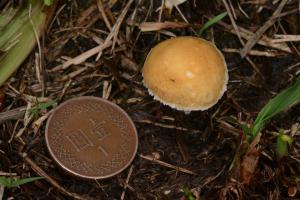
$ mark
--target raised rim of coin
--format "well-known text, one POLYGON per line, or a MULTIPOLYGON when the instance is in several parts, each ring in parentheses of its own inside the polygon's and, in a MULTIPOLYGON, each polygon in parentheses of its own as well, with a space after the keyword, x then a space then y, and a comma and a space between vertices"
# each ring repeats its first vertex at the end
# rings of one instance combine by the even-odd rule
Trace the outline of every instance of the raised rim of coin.
POLYGON ((136 127, 129 115, 119 106, 107 100, 100 97, 88 96, 82 96, 80 97, 75 97, 71 99, 67 100, 59 105, 55 108, 50 116, 47 121, 45 131, 45 139, 48 151, 49 151, 52 157, 55 161, 61 167, 69 173, 78 177, 86 179, 104 179, 112 177, 120 173, 124 170, 131 164, 135 157, 137 152, 138 146, 138 137, 136 127), (48 134, 49 124, 53 117, 56 111, 60 109, 65 105, 77 100, 86 100, 84 99, 88 100, 92 100, 90 99, 96 100, 102 103, 108 104, 108 105, 113 107, 120 111, 128 120, 128 121, 133 128, 133 133, 135 138, 136 144, 135 142, 134 152, 133 152, 131 157, 127 163, 127 164, 118 170, 110 174, 103 176, 91 176, 85 175, 78 173, 67 167, 57 158, 55 154, 50 147, 51 146, 49 143, 48 134))

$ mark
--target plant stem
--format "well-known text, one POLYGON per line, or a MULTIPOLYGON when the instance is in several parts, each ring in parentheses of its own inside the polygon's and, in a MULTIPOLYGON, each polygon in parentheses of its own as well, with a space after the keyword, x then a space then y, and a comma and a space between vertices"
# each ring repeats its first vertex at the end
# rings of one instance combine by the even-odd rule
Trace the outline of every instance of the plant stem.
POLYGON ((45 25, 46 17, 46 13, 43 12, 43 2, 39 0, 31 0, 31 14, 29 17, 29 3, 25 8, 21 9, 14 19, 1 31, 0 47, 5 46, 8 40, 12 41, 10 37, 12 37, 17 41, 8 51, 4 52, 4 54, 0 61, 0 86, 8 79, 15 70, 19 67, 29 54, 36 44, 36 39, 34 31, 35 29, 39 35, 40 35, 45 25), (30 21, 30 16, 33 23, 34 27, 32 25, 30 21))

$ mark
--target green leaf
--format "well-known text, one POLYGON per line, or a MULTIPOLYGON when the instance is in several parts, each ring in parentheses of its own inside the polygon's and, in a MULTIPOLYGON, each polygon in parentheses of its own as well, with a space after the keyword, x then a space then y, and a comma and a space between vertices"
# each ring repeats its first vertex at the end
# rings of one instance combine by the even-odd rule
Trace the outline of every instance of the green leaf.
POLYGON ((42 103, 40 103, 37 105, 37 109, 42 110, 44 110, 52 106, 53 107, 57 102, 53 100, 50 100, 50 101, 42 103))
POLYGON ((281 157, 282 157, 287 154, 287 146, 286 142, 282 141, 280 137, 278 137, 277 140, 276 146, 276 150, 280 158, 281 157))
POLYGON ((40 103, 38 103, 37 106, 34 107, 30 109, 30 113, 32 114, 36 117, 37 117, 39 113, 45 110, 50 107, 54 107, 54 106, 57 102, 53 100, 49 100, 51 101, 40 103))
POLYGON ((13 180, 10 187, 17 187, 17 186, 25 184, 31 182, 38 180, 43 179, 43 177, 33 177, 29 178, 26 178, 17 180, 13 180))
POLYGON ((44 0, 44 4, 48 6, 51 6, 53 4, 53 0, 44 0))
POLYGON ((10 20, 8 24, 0 30, 0 49, 5 52, 1 55, 0 62, 0 86, 10 77, 15 70, 19 67, 29 54, 36 44, 36 36, 34 30, 36 31, 38 35, 41 35, 45 25, 46 18, 46 14, 43 8, 44 6, 42 0, 32 0, 25 5, 15 14, 14 18, 10 20), (31 16, 32 24, 29 17, 29 5, 31 5, 31 16))
POLYGON ((2 31, 2 29, 6 27, 13 18, 14 20, 14 18, 18 12, 21 8, 21 6, 14 7, 12 3, 9 2, 1 11, 0 14, 0 31, 2 31))
POLYGON ((293 141, 293 138, 290 136, 283 133, 283 131, 280 131, 278 137, 277 136, 276 150, 279 156, 279 157, 283 157, 283 156, 287 155, 288 151, 288 145, 291 145, 293 141))
POLYGON ((43 177, 35 177, 20 179, 8 178, 4 177, 0 177, 0 185, 2 185, 9 188, 12 187, 17 187, 24 184, 35 181, 41 179, 43 179, 43 177))
POLYGON ((268 102, 262 109, 259 113, 252 127, 252 140, 258 134, 269 120, 277 114, 287 109, 300 101, 300 78, 299 76, 296 80, 295 84, 287 89, 286 89, 280 93, 268 102))
POLYGON ((187 188, 184 188, 182 189, 183 193, 184 197, 185 197, 189 200, 196 200, 196 199, 193 195, 191 191, 187 188))
POLYGON ((9 179, 8 179, 4 177, 0 177, 0 185, 6 186, 10 185, 10 183, 9 179))
POLYGON ((224 12, 208 20, 202 27, 198 32, 197 34, 200 38, 202 36, 203 32, 211 26, 213 25, 224 18, 225 17, 227 16, 227 12, 224 12))

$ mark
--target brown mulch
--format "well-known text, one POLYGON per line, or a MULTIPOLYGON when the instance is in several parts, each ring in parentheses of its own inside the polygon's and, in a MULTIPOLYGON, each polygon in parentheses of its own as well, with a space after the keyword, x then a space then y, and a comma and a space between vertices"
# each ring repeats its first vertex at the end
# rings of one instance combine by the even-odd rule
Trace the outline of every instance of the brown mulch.
POLYGON ((277 93, 292 84, 300 71, 300 43, 286 35, 300 35, 299 0, 284 1, 226 1, 211 1, 189 0, 170 10, 165 8, 161 9, 162 0, 111 0, 65 1, 61 0, 58 5, 55 17, 42 38, 42 56, 36 48, 15 74, 0 91, 0 172, 15 173, 20 178, 43 176, 43 179, 14 188, 5 188, 4 199, 184 199, 182 189, 187 188, 194 193, 195 199, 300 199, 300 153, 300 105, 296 106, 274 118, 263 131, 259 142, 261 154, 256 171, 248 184, 243 184, 237 177, 239 161, 234 160, 244 137, 239 127, 228 123, 227 117, 232 116, 245 123, 251 123, 261 108, 277 93), (79 180, 67 174, 53 161, 46 148, 44 133, 46 120, 53 107, 42 110, 36 115, 31 115, 30 110, 41 103, 53 100, 59 104, 70 98, 85 95, 106 97, 126 110, 133 120, 138 130, 139 142, 138 153, 131 166, 117 176, 103 180, 79 180), (186 113, 172 109, 154 100, 148 93, 142 82, 141 70, 146 55, 154 45, 172 36, 195 35, 208 19, 225 11, 230 12, 229 16, 205 31, 202 37, 215 43, 224 53, 228 65, 230 78, 227 91, 218 104, 209 110, 186 113), (294 142, 287 155, 280 160, 276 153, 276 136, 274 132, 283 129, 294 138, 294 142), (41 56, 43 61, 41 73, 37 74, 35 70, 37 56, 41 56), (275 41, 284 38, 288 41, 275 41))

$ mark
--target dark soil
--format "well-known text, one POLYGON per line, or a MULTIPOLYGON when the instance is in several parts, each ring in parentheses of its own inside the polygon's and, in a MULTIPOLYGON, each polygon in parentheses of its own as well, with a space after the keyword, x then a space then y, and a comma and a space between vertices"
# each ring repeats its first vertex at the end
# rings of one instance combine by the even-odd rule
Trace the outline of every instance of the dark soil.
MULTIPOLYGON (((206 111, 196 111, 186 114, 163 105, 151 97, 142 83, 141 69, 145 58, 150 49, 159 42, 169 38, 169 34, 182 35, 194 35, 209 18, 226 11, 222 1, 211 1, 189 0, 178 7, 191 26, 184 28, 171 28, 161 31, 141 32, 138 26, 143 22, 158 22, 161 0, 135 0, 131 5, 122 23, 118 36, 120 43, 103 51, 100 61, 95 61, 96 56, 91 57, 83 63, 71 66, 65 70, 53 71, 50 70, 69 59, 87 51, 97 45, 97 41, 104 41, 110 32, 98 10, 96 1, 60 1, 57 7, 56 17, 42 39, 44 89, 37 79, 35 69, 35 49, 29 57, 5 86, 5 97, 1 113, 30 104, 33 108, 37 102, 41 102, 43 96, 61 103, 73 97, 87 95, 102 97, 103 86, 107 83, 112 86, 109 100, 116 103, 129 113, 137 128, 139 139, 138 153, 131 166, 115 177, 104 180, 79 180, 65 173, 53 160, 47 150, 44 137, 46 119, 37 124, 52 108, 42 111, 27 124, 23 115, 17 119, 10 119, 0 123, 0 171, 15 173, 21 178, 44 176, 43 172, 53 179, 47 178, 13 188, 5 188, 4 199, 120 199, 126 185, 125 199, 184 199, 182 188, 188 188, 199 199, 300 199, 300 193, 293 194, 293 190, 300 190, 300 134, 299 129, 293 132, 300 120, 300 105, 296 105, 287 111, 275 117, 263 131, 260 143, 261 153, 257 168, 249 184, 242 184, 237 174, 239 161, 233 162, 234 158, 244 137, 242 132, 238 126, 226 122, 226 117, 232 116, 243 122, 250 123, 254 120, 260 110, 274 95, 292 84, 300 71, 300 66, 290 67, 300 62, 300 53, 299 42, 287 43, 293 50, 289 53, 256 44, 253 49, 263 52, 273 52, 274 56, 270 57, 249 55, 257 70, 237 53, 224 53, 228 65, 230 78, 227 91, 217 105, 206 111), (294 142, 287 155, 280 159, 276 153, 276 134, 280 128, 293 135, 294 142), (144 159, 143 156, 154 156, 176 168, 171 168, 150 160, 144 159), (85 70, 72 77, 71 73, 84 68, 85 70), (133 169, 127 186, 126 180, 131 167, 133 169), (23 127, 27 126, 20 137, 15 137, 23 127), (192 171, 195 175, 186 173, 176 167, 192 171), (52 180, 59 184, 57 188, 52 180), (236 166, 231 168, 232 163, 236 166)), ((237 17, 236 24, 254 33, 266 22, 276 9, 279 3, 275 4, 270 1, 242 1, 231 1, 237 17), (239 5, 248 16, 247 18, 241 11, 239 5)), ((239 50, 243 47, 235 34, 220 24, 216 24, 207 30, 202 37, 208 40, 213 40, 219 49, 230 48, 239 50)), ((299 10, 281 18, 263 35, 273 38, 274 34, 300 34, 299 10)), ((111 1, 112 7, 104 3, 109 20, 113 26, 128 1, 111 1)), ((185 22, 175 7, 171 12, 163 9, 161 21, 185 22)), ((282 13, 299 8, 299 1, 291 0, 284 8, 282 13)), ((231 26, 231 20, 227 17, 221 21, 231 26)))

